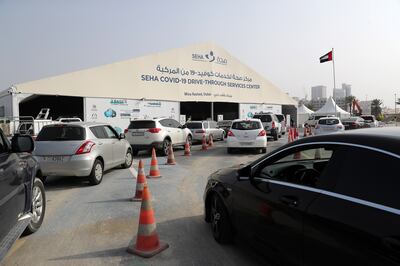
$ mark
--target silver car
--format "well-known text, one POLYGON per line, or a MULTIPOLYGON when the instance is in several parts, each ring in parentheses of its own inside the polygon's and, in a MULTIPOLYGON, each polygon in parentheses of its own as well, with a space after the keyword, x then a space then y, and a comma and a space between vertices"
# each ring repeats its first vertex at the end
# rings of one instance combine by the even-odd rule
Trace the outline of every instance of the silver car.
POLYGON ((208 142, 209 138, 210 134, 211 136, 212 134, 213 140, 223 140, 224 138, 225 133, 223 129, 219 128, 218 129, 217 122, 213 121, 190 121, 185 124, 186 127, 192 132, 193 136, 193 141, 196 142, 201 142, 204 134, 207 142, 208 142))
POLYGON ((112 126, 106 124, 78 122, 79 123, 57 124, 50 125, 43 127, 36 139, 34 154, 40 164, 43 176, 87 176, 91 184, 96 185, 102 181, 104 171, 116 167, 121 166, 128 169, 132 163, 132 150, 130 145, 125 139, 124 133, 119 135, 112 126))

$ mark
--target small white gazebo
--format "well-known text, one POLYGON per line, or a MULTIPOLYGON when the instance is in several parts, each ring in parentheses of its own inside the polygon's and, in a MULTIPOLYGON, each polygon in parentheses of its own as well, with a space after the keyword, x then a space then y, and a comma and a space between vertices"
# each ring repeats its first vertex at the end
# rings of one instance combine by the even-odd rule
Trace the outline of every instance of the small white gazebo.
POLYGON ((314 112, 308 108, 303 104, 301 106, 297 108, 297 125, 303 125, 314 112))
POLYGON ((327 101, 323 107, 315 112, 314 111, 314 115, 318 115, 319 116, 324 115, 328 116, 329 115, 333 115, 342 118, 346 118, 350 117, 350 113, 344 110, 337 105, 336 104, 332 97, 328 97, 327 101))

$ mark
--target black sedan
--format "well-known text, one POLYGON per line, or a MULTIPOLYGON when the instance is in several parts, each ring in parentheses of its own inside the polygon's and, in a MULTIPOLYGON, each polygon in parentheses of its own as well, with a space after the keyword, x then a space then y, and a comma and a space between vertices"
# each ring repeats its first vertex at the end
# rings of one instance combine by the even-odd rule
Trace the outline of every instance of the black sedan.
POLYGON ((221 243, 229 242, 235 237, 247 239, 252 246, 258 249, 271 260, 283 265, 400 265, 400 128, 377 128, 371 129, 354 130, 339 134, 331 134, 306 138, 290 143, 246 166, 220 170, 210 176, 205 191, 205 218, 211 225, 214 238, 221 243))

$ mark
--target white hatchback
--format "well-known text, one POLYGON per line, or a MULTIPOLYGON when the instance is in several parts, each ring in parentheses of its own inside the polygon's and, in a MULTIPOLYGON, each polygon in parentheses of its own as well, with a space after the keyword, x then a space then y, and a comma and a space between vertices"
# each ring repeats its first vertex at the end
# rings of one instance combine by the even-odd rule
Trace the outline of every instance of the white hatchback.
POLYGON ((260 119, 238 119, 232 121, 231 127, 227 135, 227 152, 231 153, 233 149, 241 149, 246 148, 261 149, 262 153, 266 153, 267 143, 267 139, 266 132, 264 128, 260 119))
POLYGON ((319 119, 315 126, 315 135, 320 135, 340 132, 345 130, 345 128, 341 121, 338 117, 324 117, 319 119))

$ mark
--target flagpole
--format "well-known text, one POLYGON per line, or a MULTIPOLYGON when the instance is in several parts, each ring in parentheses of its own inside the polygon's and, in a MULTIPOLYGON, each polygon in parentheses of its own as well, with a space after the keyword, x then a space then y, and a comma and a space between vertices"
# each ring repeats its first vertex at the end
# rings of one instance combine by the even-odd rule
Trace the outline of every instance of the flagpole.
POLYGON ((336 97, 334 97, 334 94, 336 86, 335 75, 335 66, 334 61, 335 57, 334 52, 334 48, 332 48, 332 55, 333 71, 333 81, 334 85, 333 90, 333 96, 335 103, 335 116, 337 116, 337 108, 336 97))

